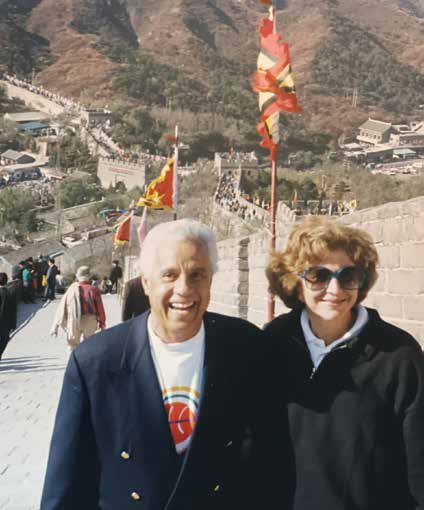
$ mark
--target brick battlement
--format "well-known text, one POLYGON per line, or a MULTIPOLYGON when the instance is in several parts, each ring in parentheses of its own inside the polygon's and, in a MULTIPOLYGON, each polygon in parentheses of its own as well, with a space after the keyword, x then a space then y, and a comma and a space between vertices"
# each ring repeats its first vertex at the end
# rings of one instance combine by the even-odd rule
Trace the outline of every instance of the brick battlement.
MULTIPOLYGON (((385 204, 381 206, 356 212, 350 215, 341 217, 338 221, 366 230, 373 237, 380 258, 379 269, 379 279, 364 304, 378 309, 383 318, 410 332, 424 345, 424 196, 403 202, 385 204)), ((214 279, 212 290, 211 310, 243 317, 259 325, 266 323, 267 299, 267 284, 264 272, 268 257, 268 235, 265 231, 247 237, 226 240, 219 243, 219 270, 214 279)), ((280 205, 277 223, 277 248, 282 249, 296 218, 280 205)), ((277 314, 287 311, 282 303, 277 300, 276 307, 277 314)))

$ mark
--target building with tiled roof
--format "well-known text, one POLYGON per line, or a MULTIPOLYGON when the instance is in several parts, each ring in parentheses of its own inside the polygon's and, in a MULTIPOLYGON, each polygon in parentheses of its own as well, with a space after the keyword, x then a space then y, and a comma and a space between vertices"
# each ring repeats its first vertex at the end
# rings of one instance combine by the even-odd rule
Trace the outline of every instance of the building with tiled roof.
POLYGON ((47 121, 51 118, 48 114, 36 111, 30 111, 32 112, 8 113, 4 114, 4 119, 9 121, 21 124, 21 123, 36 122, 43 122, 47 121))
POLYGON ((31 156, 15 151, 16 150, 9 149, 0 155, 1 162, 7 165, 9 164, 13 165, 14 164, 25 164, 32 163, 36 160, 31 156))
POLYGON ((359 127, 359 133, 357 139, 359 142, 374 145, 385 143, 389 142, 392 129, 392 124, 372 119, 369 119, 359 127))

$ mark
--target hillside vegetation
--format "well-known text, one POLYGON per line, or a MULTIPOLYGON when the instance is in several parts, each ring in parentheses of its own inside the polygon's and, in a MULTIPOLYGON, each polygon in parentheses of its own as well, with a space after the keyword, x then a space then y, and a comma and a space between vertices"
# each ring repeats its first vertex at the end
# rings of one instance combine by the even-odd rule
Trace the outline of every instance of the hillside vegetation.
MULTIPOLYGON (((78 99, 87 105, 108 105, 118 101, 128 107, 163 108, 159 115, 173 118, 172 112, 205 114, 209 130, 221 130, 230 140, 237 139, 239 143, 256 140, 253 129, 259 117, 256 99, 250 88, 250 77, 255 68, 259 39, 256 27, 261 16, 266 15, 266 8, 257 0, 51 0, 0 0, 0 68, 30 78, 34 70, 36 83, 78 99)), ((369 116, 390 120, 402 115, 402 121, 416 113, 417 106, 424 103, 424 40, 422 0, 364 0, 360 2, 349 0, 289 0, 278 2, 278 27, 291 48, 293 68, 303 113, 296 122, 308 130, 326 131, 337 135, 356 127, 369 116), (358 88, 358 106, 351 106, 353 88, 358 88)), ((199 126, 192 127, 190 131, 204 132, 205 117, 199 117, 199 126)))
POLYGON ((249 69, 207 51, 204 56, 206 62, 210 68, 211 72, 206 82, 189 76, 184 72, 169 65, 157 62, 152 55, 140 50, 127 55, 126 63, 116 71, 116 76, 114 83, 116 90, 132 98, 142 100, 144 104, 162 106, 174 110, 188 110, 194 112, 207 112, 220 114, 230 118, 253 120, 257 113, 256 95, 251 90, 249 79, 249 69))
POLYGON ((351 95, 354 87, 358 87, 359 101, 363 104, 382 105, 386 111, 401 114, 410 114, 416 112, 419 105, 424 103, 424 75, 419 73, 411 66, 401 63, 387 50, 376 36, 368 31, 356 25, 350 19, 333 14, 331 18, 332 36, 330 40, 317 51, 313 64, 314 79, 322 88, 323 93, 326 89, 333 94, 342 95, 351 95))
MULTIPOLYGON (((358 209, 373 207, 389 202, 401 201, 424 195, 424 175, 412 176, 405 178, 399 178, 382 174, 374 175, 362 167, 351 167, 347 169, 339 164, 327 164, 307 172, 297 172, 293 170, 280 168, 278 172, 277 187, 277 200, 292 201, 296 191, 298 200, 315 200, 320 198, 324 199, 347 200, 357 199, 358 209)), ((269 170, 264 170, 257 179, 244 177, 241 183, 242 190, 269 203, 270 191, 270 183, 271 179, 269 170)))
POLYGON ((26 29, 26 22, 31 13, 32 9, 36 7, 40 0, 0 0, 0 67, 14 72, 18 72, 22 75, 28 75, 34 70, 40 70, 52 63, 52 57, 49 46, 49 41, 41 36, 26 29))

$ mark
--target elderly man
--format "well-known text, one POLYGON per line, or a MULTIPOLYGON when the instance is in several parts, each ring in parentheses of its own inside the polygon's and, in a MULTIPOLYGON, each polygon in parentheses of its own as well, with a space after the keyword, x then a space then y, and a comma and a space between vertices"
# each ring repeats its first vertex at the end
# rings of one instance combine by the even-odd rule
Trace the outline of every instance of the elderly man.
MULTIPOLYGON (((98 334, 73 352, 67 368, 55 424, 41 506, 41 510, 79 509, 128 510, 138 508, 149 510, 224 510, 258 508, 257 492, 273 473, 278 473, 280 491, 284 481, 284 464, 286 456, 280 456, 278 470, 270 459, 272 448, 256 447, 256 438, 267 439, 270 434, 258 434, 261 426, 272 429, 275 423, 266 398, 269 389, 266 385, 262 335, 256 327, 242 320, 206 312, 209 303, 212 278, 217 262, 217 250, 213 233, 202 224, 188 219, 158 225, 150 231, 143 244, 141 256, 143 261, 143 286, 150 300, 151 311, 98 334), (247 454, 253 449, 261 481, 254 475, 247 454), (245 433, 249 425, 251 431, 248 449, 245 433)), ((264 505, 271 491, 262 490, 264 505)), ((278 509, 286 508, 278 498, 278 509)))
POLYGON ((105 328, 106 320, 104 308, 101 296, 99 289, 91 284, 90 275, 90 270, 88 266, 82 266, 77 269, 76 276, 76 282, 72 283, 62 298, 56 311, 50 333, 51 335, 56 336, 60 326, 66 331, 69 350, 71 351, 77 347, 80 343, 81 339, 85 339, 93 335, 97 330, 105 328))

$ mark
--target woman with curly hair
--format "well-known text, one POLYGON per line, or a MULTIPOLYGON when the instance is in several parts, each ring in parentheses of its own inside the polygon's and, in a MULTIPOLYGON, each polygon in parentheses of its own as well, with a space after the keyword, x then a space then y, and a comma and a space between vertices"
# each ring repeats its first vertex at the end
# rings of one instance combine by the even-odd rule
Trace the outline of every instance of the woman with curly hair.
POLYGON ((288 378, 279 387, 287 387, 288 417, 296 469, 293 510, 424 510, 424 364, 422 351, 417 341, 406 332, 382 320, 376 310, 366 308, 361 304, 376 281, 378 257, 371 238, 366 232, 320 217, 310 217, 294 228, 289 237, 286 249, 273 255, 267 269, 267 276, 271 289, 292 311, 276 318, 265 327, 266 334, 274 343, 280 365, 278 372, 288 378))

